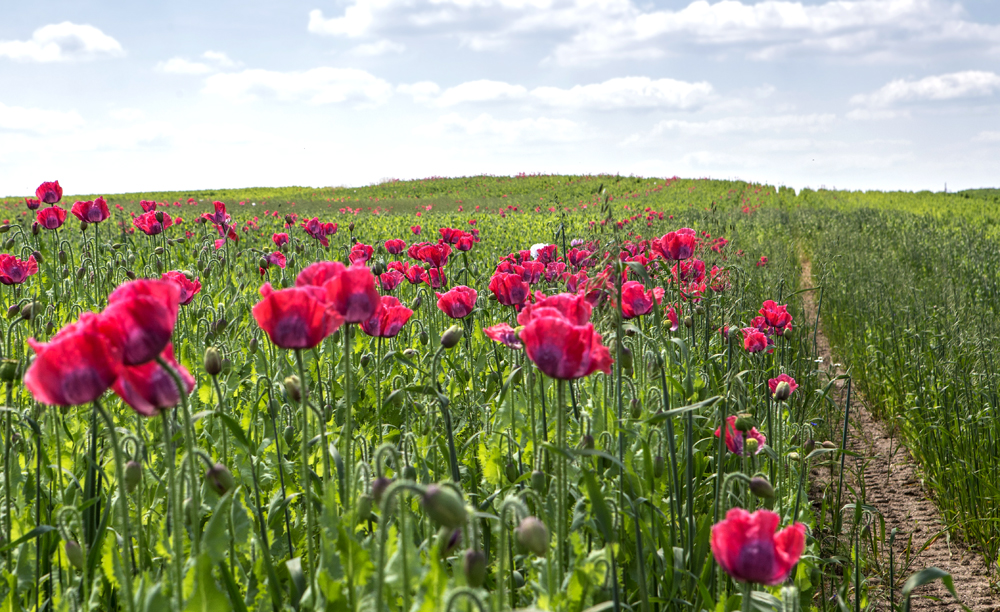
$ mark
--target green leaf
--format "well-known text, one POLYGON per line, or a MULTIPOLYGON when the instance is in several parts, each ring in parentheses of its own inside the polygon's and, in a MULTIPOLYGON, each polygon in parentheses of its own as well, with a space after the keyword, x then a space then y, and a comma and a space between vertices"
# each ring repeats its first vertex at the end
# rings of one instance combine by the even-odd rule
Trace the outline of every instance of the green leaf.
POLYGON ((226 595, 218 586, 212 573, 213 562, 207 553, 202 553, 196 558, 196 562, 190 571, 194 577, 194 581, 192 593, 184 608, 184 612, 214 612, 231 609, 230 602, 226 595))
POLYGON ((591 502, 591 507, 596 519, 599 530, 603 539, 606 543, 614 543, 616 540, 616 533, 614 527, 614 523, 608 506, 605 501, 599 485, 591 470, 584 468, 582 472, 588 495, 591 502))
POLYGON ((229 519, 233 498, 233 492, 231 491, 225 494, 216 505, 211 517, 206 525, 203 538, 204 553, 208 555, 213 563, 220 563, 226 556, 229 544, 229 519))
POLYGON ((939 579, 945 586, 951 594, 958 601, 964 610, 971 612, 969 608, 961 603, 955 590, 952 577, 948 572, 936 567, 931 567, 920 571, 910 576, 904 584, 902 590, 903 599, 902 612, 909 612, 910 608, 910 599, 913 591, 918 588, 939 579))

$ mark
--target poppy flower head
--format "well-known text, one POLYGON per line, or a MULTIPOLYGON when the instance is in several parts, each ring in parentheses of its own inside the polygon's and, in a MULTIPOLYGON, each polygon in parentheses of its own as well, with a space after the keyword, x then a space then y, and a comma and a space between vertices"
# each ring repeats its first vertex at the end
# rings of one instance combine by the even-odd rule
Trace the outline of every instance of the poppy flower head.
POLYGON ((667 260, 676 261, 684 260, 690 257, 694 252, 697 240, 694 230, 687 228, 668 233, 662 237, 652 241, 652 250, 667 260))
POLYGON ((321 287, 329 280, 343 272, 346 268, 342 263, 333 261, 320 261, 309 265, 298 274, 295 283, 295 287, 316 286, 321 287))
MULTIPOLYGON (((536 318, 542 316, 555 316, 563 318, 575 325, 584 325, 589 322, 592 312, 592 306, 582 294, 561 293, 547 297, 541 297, 533 304, 528 304, 518 315, 517 320, 520 325, 526 325, 536 318)), ((540 292, 535 296, 541 296, 540 292)))
POLYGON ((497 298, 499 303, 503 305, 517 305, 523 303, 528 296, 529 288, 520 275, 511 273, 495 273, 491 279, 489 284, 489 288, 497 298))
POLYGON ((363 264, 369 261, 373 255, 374 249, 371 245, 367 245, 362 243, 358 243, 353 246, 349 255, 349 260, 351 264, 363 264))
POLYGON ((179 305, 185 305, 190 304, 193 300, 196 294, 200 292, 201 288, 200 278, 195 278, 191 281, 183 272, 177 271, 167 271, 161 277, 162 280, 174 282, 180 289, 179 305))
POLYGON ((482 328, 484 333, 488 338, 514 349, 519 350, 523 348, 523 344, 516 330, 506 323, 502 323, 489 327, 482 328))
MULTIPOLYGON (((755 427, 750 429, 748 432, 743 432, 736 429, 737 416, 731 414, 727 419, 725 435, 725 443, 729 452, 742 457, 745 453, 745 439, 750 438, 755 439, 758 443, 758 447, 754 454, 759 454, 763 449, 766 444, 766 436, 758 431, 755 427)), ((718 437, 722 434, 721 427, 716 429, 715 436, 718 437)))
MULTIPOLYGON (((621 307, 622 313, 625 319, 630 319, 647 314, 652 311, 655 301, 653 290, 646 291, 644 286, 640 283, 636 281, 627 281, 622 286, 622 302, 621 307)), ((662 299, 662 292, 659 297, 662 299)))
POLYGON ((799 386, 793 378, 784 372, 777 377, 768 380, 768 385, 770 393, 773 397, 775 395, 778 385, 782 382, 787 382, 790 388, 789 397, 799 386))
POLYGON ((57 203, 62 199, 63 191, 57 180, 53 182, 43 182, 36 190, 35 194, 37 199, 41 202, 48 204, 53 204, 57 203))
POLYGON ((51 230, 59 228, 65 221, 67 214, 66 210, 54 205, 40 210, 35 217, 40 227, 51 230))
POLYGON ((768 344, 768 340, 767 336, 754 327, 748 327, 742 329, 744 337, 744 347, 748 352, 753 353, 761 352, 767 348, 768 344))
POLYGON ((372 317, 379 305, 381 297, 376 289, 374 276, 368 268, 362 265, 352 265, 325 282, 324 287, 329 305, 343 318, 345 323, 360 323, 372 317))
POLYGON ((405 276, 398 270, 394 269, 390 269, 378 276, 379 285, 383 292, 389 293, 396 289, 401 283, 405 276))
POLYGON ((280 247, 285 244, 288 244, 290 240, 289 234, 282 232, 278 233, 273 233, 272 240, 277 247, 280 247))
POLYGON ((453 319, 461 319, 469 315, 474 309, 478 295, 475 289, 462 285, 459 285, 444 293, 435 293, 438 299, 437 306, 444 314, 453 319))
POLYGON ((528 356, 542 372, 552 378, 563 380, 572 380, 588 376, 598 370, 610 375, 612 361, 609 350, 602 344, 600 335, 594 329, 593 324, 575 325, 568 319, 557 316, 536 316, 519 333, 528 356))
POLYGON ((44 404, 66 406, 83 404, 97 399, 112 385, 122 369, 121 350, 102 330, 102 315, 85 311, 78 321, 65 326, 48 342, 38 342, 33 339, 27 340, 36 355, 24 375, 24 383, 35 399, 44 404))
POLYGON ((374 337, 395 337, 413 314, 412 310, 402 305, 398 299, 392 296, 383 296, 380 301, 379 305, 375 312, 368 320, 361 322, 361 329, 368 335, 374 337))
POLYGON ((138 216, 133 219, 133 225, 142 231, 147 235, 157 235, 163 232, 164 229, 173 226, 173 219, 167 213, 159 211, 150 211, 138 216))
POLYGON ((95 200, 91 201, 78 201, 73 204, 71 211, 79 220, 88 223, 99 223, 109 218, 110 214, 106 201, 103 197, 99 197, 95 200))
POLYGON ((402 253, 406 248, 406 244, 403 240, 399 239, 391 239, 385 241, 384 246, 387 252, 391 254, 396 255, 402 253))
POLYGON ((12 255, 6 254, 0 254, 0 283, 8 285, 19 284, 38 272, 38 265, 32 254, 26 261, 19 260, 12 255))
MULTIPOLYGON (((176 406, 181 402, 176 384, 172 376, 154 360, 137 366, 126 366, 112 385, 114 392, 134 410, 141 415, 150 417, 158 415, 162 410, 176 406)), ((194 390, 195 380, 186 368, 175 360, 172 344, 168 344, 160 355, 179 375, 188 394, 194 390)))
POLYGON ((771 510, 761 509, 751 514, 740 508, 733 508, 728 511, 725 519, 713 526, 710 539, 712 553, 719 565, 736 581, 774 586, 787 580, 792 569, 799 560, 805 548, 805 526, 801 523, 796 523, 776 533, 781 518, 771 510))
POLYGON ((311 285, 293 287, 275 291, 268 282, 259 290, 264 298, 252 308, 253 317, 275 345, 281 348, 292 349, 313 348, 329 335, 338 329, 343 322, 343 318, 325 304, 326 294, 322 288, 311 285))
POLYGON ((38 209, 40 207, 41 201, 35 198, 25 198, 25 203, 28 209, 33 211, 38 209))
POLYGON ((122 284, 108 296, 108 305, 102 313, 105 333, 121 346, 123 363, 130 366, 143 364, 153 359, 163 351, 170 339, 175 325, 180 303, 181 289, 176 282, 169 280, 140 279, 122 284))
POLYGON ((421 273, 421 280, 429 286, 434 289, 445 287, 447 284, 447 279, 442 269, 438 268, 431 268, 421 273))

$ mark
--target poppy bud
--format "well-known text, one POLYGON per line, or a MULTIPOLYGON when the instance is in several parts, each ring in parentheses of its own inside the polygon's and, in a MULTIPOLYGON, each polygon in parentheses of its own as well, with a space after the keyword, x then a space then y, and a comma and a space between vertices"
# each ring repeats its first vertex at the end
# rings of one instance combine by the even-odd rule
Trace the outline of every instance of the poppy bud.
POLYGON ((135 280, 137 277, 134 271, 130 270, 126 270, 126 276, 131 280, 135 280))
POLYGON ((408 348, 403 351, 403 355, 409 359, 415 359, 419 357, 419 352, 412 348, 408 348))
POLYGON ((702 315, 705 313, 705 309, 703 306, 699 305, 695 307, 694 311, 696 315, 702 315))
POLYGON ((10 249, 14 247, 15 242, 14 238, 10 238, 4 244, 5 249, 10 249))
POLYGON ((621 349, 621 365, 624 370, 629 371, 633 370, 633 355, 631 351, 628 347, 623 345, 621 349))
POLYGON ((465 552, 463 563, 463 571, 468 585, 473 588, 481 588, 485 581, 487 570, 487 566, 485 554, 481 551, 470 549, 465 552))
POLYGON ((355 224, 354 222, 350 222, 348 227, 350 232, 353 232, 355 228, 355 224))
POLYGON ((255 354, 258 348, 258 341, 256 337, 252 337, 248 345, 248 350, 251 355, 255 354))
POLYGON ((639 419, 642 413, 641 410, 641 402, 636 398, 632 398, 630 405, 630 412, 632 419, 639 419))
POLYGON ((211 376, 217 376, 222 370, 222 364, 221 357, 218 350, 214 347, 208 347, 205 352, 204 357, 204 367, 206 372, 211 376))
POLYGON ((46 330, 46 334, 50 335, 54 333, 55 329, 54 321, 50 320, 46 323, 45 330, 46 330))
POLYGON ((412 481, 416 481, 417 477, 417 472, 414 466, 410 465, 406 465, 402 471, 402 475, 403 479, 412 481))
POLYGON ((61 275, 63 279, 68 278, 70 274, 70 270, 67 266, 63 266, 61 270, 61 275))
POLYGON ((7 314, 8 318, 12 318, 20 313, 20 304, 16 303, 8 307, 7 314))
POLYGON ((162 224, 164 220, 164 215, 162 211, 156 211, 154 215, 155 218, 158 223, 162 224))
POLYGON ((514 531, 514 536, 518 545, 540 557, 544 556, 548 550, 549 546, 549 533, 544 523, 534 516, 528 516, 522 520, 518 527, 514 531))
POLYGON ((13 359, 4 359, 0 364, 0 379, 7 382, 11 382, 17 379, 17 373, 19 362, 13 359))
POLYGON ((44 260, 40 251, 36 250, 32 252, 32 256, 38 264, 42 264, 44 260))
POLYGON ((750 482, 750 490, 756 497, 769 500, 774 498, 775 495, 774 490, 771 484, 766 478, 757 476, 751 479, 750 482))
POLYGON ((515 589, 519 589, 523 587, 525 583, 524 584, 524 579, 522 574, 518 571, 512 572, 512 576, 515 588, 515 589))
POLYGON ((81 546, 77 541, 71 540, 67 540, 64 545, 64 550, 67 558, 71 565, 80 570, 84 569, 85 557, 81 546))
POLYGON ((123 245, 122 243, 115 243, 113 244, 112 245, 112 249, 117 251, 121 249, 123 245))
POLYGON ((756 454, 759 448, 759 441, 755 438, 749 438, 744 441, 744 446, 747 454, 752 455, 756 454))
POLYGON ((159 246, 154 249, 154 253, 158 255, 160 255, 164 254, 165 250, 162 246, 159 246))
POLYGON ((66 264, 67 262, 67 255, 65 251, 61 249, 58 253, 58 260, 60 264, 66 264))
POLYGON ((834 442, 830 441, 823 441, 822 444, 823 448, 830 449, 835 449, 838 447, 837 446, 834 442))
POLYGON ((133 492, 141 482, 142 476, 142 469, 141 464, 133 460, 127 462, 124 468, 124 481, 128 492, 133 492))
POLYGON ((735 422, 735 428, 736 430, 744 433, 750 431, 753 427, 753 421, 750 416, 745 414, 740 414, 737 418, 735 422))
POLYGON ((365 368, 367 368, 372 358, 371 353, 366 352, 361 356, 360 361, 360 365, 365 368))
POLYGON ((287 445, 291 445, 294 440, 295 430, 293 426, 290 425, 285 427, 283 431, 283 438, 287 445))
POLYGON ((40 227, 37 221, 32 223, 32 228, 31 230, 33 235, 37 236, 38 235, 40 231, 40 227))
POLYGON ((10 228, 10 224, 2 224, 4 225, 0 225, 0 233, 6 233, 8 232, 10 228))
POLYGON ((520 473, 516 464, 512 461, 508 461, 505 467, 505 475, 509 482, 513 483, 520 477, 520 473))
POLYGON ((82 280, 86 273, 86 271, 85 267, 81 265, 77 270, 76 272, 76 276, 78 280, 82 280))
POLYGON ((429 338, 427 332, 422 330, 419 335, 419 340, 422 345, 425 346, 429 343, 429 338))
POLYGON ((269 263, 267 259, 262 257, 258 260, 258 267, 262 270, 266 269, 269 267, 269 263))
POLYGON ((287 395, 295 402, 300 402, 302 398, 301 385, 299 377, 295 375, 290 375, 284 379, 284 384, 287 395))
POLYGON ((803 451, 807 456, 812 453, 816 446, 815 440, 809 438, 803 445, 803 451))
POLYGON ((21 308, 21 316, 26 320, 32 320, 38 313, 41 309, 41 303, 33 301, 26 304, 21 308))
POLYGON ((546 478, 544 473, 538 470, 534 470, 531 474, 530 480, 532 489, 541 494, 544 490, 546 482, 546 478))
POLYGON ((773 397, 777 401, 782 402, 787 400, 790 396, 792 391, 790 384, 786 381, 782 381, 777 384, 773 397))
POLYGON ((372 508, 373 500, 372 496, 365 493, 360 495, 358 498, 357 507, 357 511, 358 521, 361 522, 368 520, 370 517, 372 508))
POLYGON ((213 467, 206 471, 205 479, 210 488, 220 495, 225 495, 226 492, 235 488, 236 484, 235 480, 233 476, 226 466, 221 463, 216 463, 213 467))
POLYGON ((463 526, 467 521, 467 512, 463 500, 450 488, 431 485, 427 489, 422 498, 422 505, 427 515, 437 523, 446 528, 455 528, 463 526))
POLYGON ((653 459, 653 476, 657 479, 661 478, 664 472, 665 464, 664 456, 658 455, 653 459))
POLYGON ((373 480, 371 487, 372 496, 376 504, 381 504, 384 493, 392 483, 392 479, 385 477, 378 477, 373 480))
POLYGON ((800 457, 799 453, 795 452, 791 452, 787 455, 789 460, 794 461, 799 461, 800 457))
POLYGON ((684 317, 683 322, 684 326, 688 328, 692 327, 693 323, 693 319, 690 315, 684 317))
POLYGON ((422 299, 420 295, 417 295, 412 301, 411 305, 411 309, 415 311, 419 309, 422 304, 422 299))
POLYGON ((464 328, 461 326, 456 324, 448 328, 441 336, 441 345, 446 349, 450 349, 457 345, 464 335, 464 328))

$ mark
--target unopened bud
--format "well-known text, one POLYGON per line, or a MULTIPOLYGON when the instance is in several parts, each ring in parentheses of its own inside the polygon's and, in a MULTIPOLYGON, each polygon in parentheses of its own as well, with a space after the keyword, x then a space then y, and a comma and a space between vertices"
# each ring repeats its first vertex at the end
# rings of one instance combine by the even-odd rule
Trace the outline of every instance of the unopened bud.
POLYGON ((221 496, 236 486, 235 480, 232 474, 225 465, 221 463, 217 463, 207 471, 205 476, 208 486, 221 496))
POLYGON ((373 479, 371 487, 372 497, 376 504, 381 504, 384 493, 392 483, 392 479, 383 476, 373 479))
POLYGON ((663 476, 665 465, 665 461, 663 456, 657 454, 653 461, 653 474, 654 478, 658 479, 663 476))
POLYGON ((370 517, 372 508, 373 500, 372 496, 368 494, 362 494, 358 497, 357 506, 357 513, 358 521, 361 522, 368 520, 370 517))
POLYGON ((164 213, 161 211, 156 211, 154 215, 155 218, 157 222, 162 224, 164 221, 164 213))
POLYGON ((834 449, 838 448, 836 444, 834 442, 830 441, 823 441, 822 444, 823 448, 830 449, 834 449))
POLYGON ((402 471, 402 475, 403 479, 412 481, 416 481, 417 477, 417 472, 415 467, 411 465, 405 465, 402 471))
POLYGON ((508 481, 512 483, 516 481, 520 476, 520 472, 515 462, 511 461, 507 461, 505 468, 505 475, 508 481))
POLYGON ((77 541, 71 540, 67 540, 64 545, 64 550, 68 560, 72 566, 80 570, 84 569, 85 559, 82 547, 77 541))
POLYGON ((528 516, 522 520, 518 527, 514 531, 514 536, 517 543, 522 547, 540 557, 546 556, 549 546, 549 533, 547 528, 541 520, 533 516, 528 516))
POLYGON ((13 359, 4 359, 0 364, 0 379, 6 382, 11 382, 17 379, 17 373, 19 362, 13 359))
POLYGON ((415 311, 419 309, 422 304, 422 299, 420 295, 417 295, 412 301, 411 305, 411 309, 415 311))
POLYGON ((481 588, 485 582, 487 570, 487 562, 485 554, 481 551, 470 549, 465 552, 463 563, 463 570, 467 584, 472 588, 481 588))
POLYGON ((59 252, 58 250, 58 260, 60 264, 66 264, 68 259, 68 257, 65 251, 64 250, 60 250, 59 252))
POLYGON ((684 326, 688 328, 692 327, 693 323, 693 318, 689 315, 684 317, 683 322, 684 326))
POLYGON ((290 375, 284 379, 284 384, 286 392, 291 399, 296 402, 300 402, 302 398, 301 385, 299 377, 295 375, 290 375))
POLYGON ((419 335, 419 340, 421 344, 421 345, 425 346, 427 345, 429 341, 429 337, 427 333, 427 332, 422 330, 419 335))
POLYGON ((127 462, 124 468, 124 480, 127 492, 133 492, 141 482, 142 476, 142 469, 141 464, 133 460, 127 462))
POLYGON ((593 436, 590 434, 584 434, 581 438, 580 443, 580 447, 584 449, 593 449, 595 446, 595 442, 593 436))
POLYGON ((366 369, 370 363, 372 358, 372 354, 370 352, 366 352, 361 356, 360 361, 360 365, 366 369))
POLYGON ((766 499, 773 499, 775 495, 774 490, 770 482, 766 478, 758 476, 750 479, 750 489, 753 495, 759 498, 766 499))
POLYGON ((735 428, 736 430, 744 433, 750 431, 754 426, 752 418, 748 415, 744 414, 739 414, 735 422, 735 428))
POLYGON ((786 381, 780 381, 777 385, 773 396, 774 400, 781 402, 786 401, 790 397, 792 390, 790 384, 786 381))
POLYGON ((803 451, 807 456, 812 453, 816 446, 815 440, 809 438, 803 445, 803 451))
POLYGON ((787 455, 789 460, 794 461, 799 461, 800 457, 799 453, 795 452, 791 452, 787 455))
POLYGON ((32 256, 38 264, 42 264, 44 260, 40 251, 36 250, 32 252, 32 256))
POLYGON ((422 506, 429 517, 441 526, 448 528, 457 528, 466 524, 468 517, 464 502, 451 488, 434 485, 430 485, 424 494, 422 500, 422 506))
POLYGON ((464 328, 460 325, 455 324, 448 328, 441 336, 441 345, 446 349, 451 349, 459 343, 464 334, 464 328))
POLYGON ((8 318, 12 318, 18 315, 20 311, 21 307, 19 303, 15 303, 8 308, 7 313, 8 318))
POLYGON ((41 304, 38 302, 30 302, 21 307, 21 315, 24 319, 28 320, 32 320, 39 313, 41 309, 41 304))
POLYGON ((256 337, 252 337, 248 345, 248 350, 251 355, 255 354, 258 348, 258 341, 256 337))
POLYGON ((546 483, 546 477, 544 473, 538 470, 534 470, 531 474, 530 480, 532 489, 539 493, 544 491, 546 483))
POLYGON ((204 367, 206 372, 211 376, 217 376, 222 370, 222 360, 219 351, 214 347, 208 347, 205 352, 204 357, 204 367))

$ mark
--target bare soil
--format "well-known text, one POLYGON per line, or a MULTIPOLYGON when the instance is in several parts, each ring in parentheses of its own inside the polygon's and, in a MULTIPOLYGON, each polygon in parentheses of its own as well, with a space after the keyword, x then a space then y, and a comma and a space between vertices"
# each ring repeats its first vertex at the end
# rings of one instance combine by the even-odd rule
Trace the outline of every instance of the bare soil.
MULTIPOLYGON (((848 457, 847 480, 859 491, 862 477, 866 491, 866 503, 875 506, 885 518, 887 535, 894 528, 898 529, 894 546, 895 566, 895 601, 899 606, 901 586, 909 575, 928 567, 937 567, 950 573, 962 604, 977 612, 1000 612, 1000 591, 990 584, 990 575, 980 555, 949 535, 941 514, 923 484, 920 469, 907 448, 902 445, 892 425, 875 419, 855 389, 852 393, 848 446, 860 456, 848 457)), ((959 611, 963 608, 938 580, 915 590, 910 610, 943 612, 959 611)), ((879 562, 884 564, 880 575, 868 577, 870 582, 878 585, 879 600, 875 609, 889 611, 889 584, 882 584, 883 577, 887 582, 889 557, 886 551, 880 551, 879 562)), ((823 334, 821 321, 817 342, 818 357, 823 360, 817 369, 838 374, 844 373, 834 360, 829 341, 823 334)), ((810 495, 818 509, 825 482, 829 482, 831 471, 827 468, 813 468, 812 473, 813 487, 810 495)), ((813 291, 803 294, 807 322, 814 322, 818 314, 813 291)), ((803 287, 813 287, 810 261, 803 257, 802 266, 803 287)), ((846 392, 843 380, 835 382, 834 399, 839 407, 844 405, 846 392)), ((845 485, 844 503, 851 502, 845 485)))

